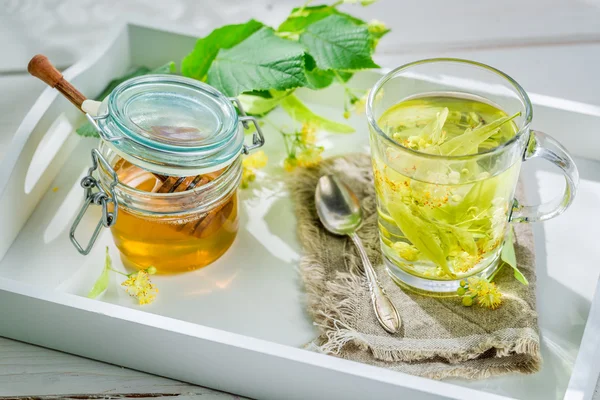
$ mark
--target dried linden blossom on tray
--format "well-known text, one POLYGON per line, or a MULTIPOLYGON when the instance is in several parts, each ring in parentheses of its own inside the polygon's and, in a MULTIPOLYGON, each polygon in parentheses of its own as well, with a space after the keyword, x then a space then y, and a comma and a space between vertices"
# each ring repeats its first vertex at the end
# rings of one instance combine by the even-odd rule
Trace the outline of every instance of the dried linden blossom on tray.
POLYGON ((109 283, 110 271, 126 277, 127 279, 121 284, 130 295, 138 300, 139 305, 150 304, 155 300, 158 289, 152 283, 150 279, 150 275, 156 274, 157 270, 154 266, 128 274, 123 273, 112 268, 112 260, 110 256, 108 247, 106 247, 105 260, 103 271, 88 294, 88 297, 93 299, 105 292, 109 283))

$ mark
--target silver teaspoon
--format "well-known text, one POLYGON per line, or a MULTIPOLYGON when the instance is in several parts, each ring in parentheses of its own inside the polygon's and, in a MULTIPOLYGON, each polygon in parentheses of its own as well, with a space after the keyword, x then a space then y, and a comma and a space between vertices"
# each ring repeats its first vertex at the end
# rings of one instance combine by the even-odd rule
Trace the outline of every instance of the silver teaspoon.
POLYGON ((362 213, 359 201, 349 188, 334 176, 328 175, 321 177, 318 182, 315 194, 315 201, 317 213, 324 227, 330 232, 337 235, 346 235, 350 237, 358 249, 368 281, 374 311, 381 326, 389 333, 395 333, 399 330, 401 323, 399 314, 380 283, 365 250, 361 240, 356 233, 362 223, 362 213))

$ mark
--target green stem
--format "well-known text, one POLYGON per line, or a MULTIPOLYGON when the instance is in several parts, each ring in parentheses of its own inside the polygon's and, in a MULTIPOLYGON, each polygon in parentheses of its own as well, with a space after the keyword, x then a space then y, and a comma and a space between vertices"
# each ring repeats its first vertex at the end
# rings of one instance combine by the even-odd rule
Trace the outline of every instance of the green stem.
POLYGON ((503 262, 490 277, 488 277, 487 281, 490 282, 493 280, 498 273, 504 266, 505 263, 503 262))
POLYGON ((460 222, 456 224, 458 226, 473 222, 474 221, 480 219, 484 214, 488 212, 491 207, 488 207, 488 208, 480 212, 480 213, 468 220, 465 220, 460 222))
POLYGON ((281 128, 271 121, 265 116, 264 115, 261 119, 266 122, 279 132, 283 134, 285 133, 281 130, 281 128))
POLYGON ((300 11, 303 12, 306 7, 310 5, 309 4, 314 0, 307 0, 301 7, 300 11))
POLYGON ((133 274, 134 273, 130 274, 126 274, 117 270, 113 269, 112 267, 109 267, 107 268, 113 272, 120 274, 127 277, 131 277, 129 276, 133 274))
POLYGON ((285 150, 286 148, 286 153, 288 157, 292 155, 291 154, 287 138, 288 134, 281 129, 281 128, 271 121, 265 116, 264 115, 261 119, 263 120, 281 134, 284 140, 285 150))
POLYGON ((332 70, 332 71, 338 80, 340 84, 344 87, 346 91, 348 91, 350 90, 346 83, 336 70, 332 70))
POLYGON ((339 74, 336 70, 332 70, 333 73, 341 85, 344 87, 345 91, 346 92, 352 97, 356 99, 359 97, 354 94, 354 90, 359 90, 350 88, 347 84, 339 74))

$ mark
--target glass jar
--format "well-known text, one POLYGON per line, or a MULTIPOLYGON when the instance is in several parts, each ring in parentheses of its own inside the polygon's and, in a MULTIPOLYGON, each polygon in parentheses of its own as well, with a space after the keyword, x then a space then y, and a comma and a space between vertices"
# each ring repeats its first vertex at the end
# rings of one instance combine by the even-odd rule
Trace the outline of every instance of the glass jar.
POLYGON ((88 119, 94 124, 102 139, 99 148, 92 151, 93 164, 81 185, 86 189, 85 202, 71 229, 71 241, 82 254, 88 254, 103 226, 110 227, 114 241, 126 266, 139 269, 155 266, 159 273, 183 272, 208 265, 224 254, 234 241, 238 230, 238 209, 237 190, 241 182, 241 155, 265 144, 262 134, 255 118, 246 116, 237 99, 229 99, 208 85, 192 79, 168 75, 150 75, 131 79, 116 87, 104 102, 95 104, 84 104, 88 119), (76 228, 90 204, 102 205, 103 215, 85 249, 75 238, 76 228), (239 122, 246 126, 250 121, 256 127, 252 145, 244 146, 244 132, 239 122))

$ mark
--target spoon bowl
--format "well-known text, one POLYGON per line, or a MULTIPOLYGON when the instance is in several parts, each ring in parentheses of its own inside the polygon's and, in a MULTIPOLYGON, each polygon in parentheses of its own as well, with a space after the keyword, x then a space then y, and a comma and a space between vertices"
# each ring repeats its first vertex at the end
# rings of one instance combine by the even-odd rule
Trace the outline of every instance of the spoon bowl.
POLYGON ((319 179, 315 193, 315 201, 317 213, 325 228, 332 233, 339 235, 348 235, 358 230, 362 222, 362 212, 359 201, 355 194, 344 184, 337 177, 330 175, 326 175, 319 179))

